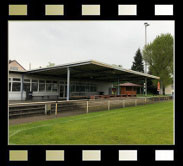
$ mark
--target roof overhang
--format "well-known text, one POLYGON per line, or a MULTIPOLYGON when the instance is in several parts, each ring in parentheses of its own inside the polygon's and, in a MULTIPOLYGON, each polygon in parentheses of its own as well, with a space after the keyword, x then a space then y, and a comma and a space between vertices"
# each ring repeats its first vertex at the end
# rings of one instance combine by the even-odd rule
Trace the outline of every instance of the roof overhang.
POLYGON ((13 73, 17 73, 22 74, 23 73, 27 73, 27 71, 14 70, 9 70, 9 72, 13 73))
POLYGON ((36 69, 27 71, 26 73, 28 74, 41 75, 58 77, 63 78, 67 78, 67 70, 69 67, 70 71, 71 79, 77 79, 101 81, 111 81, 113 82, 118 80, 119 78, 119 81, 125 81, 142 80, 146 78, 153 79, 159 79, 159 77, 148 74, 143 73, 131 70, 124 69, 120 67, 118 67, 103 63, 93 60, 87 60, 89 61, 85 61, 79 62, 66 64, 50 67, 36 69))

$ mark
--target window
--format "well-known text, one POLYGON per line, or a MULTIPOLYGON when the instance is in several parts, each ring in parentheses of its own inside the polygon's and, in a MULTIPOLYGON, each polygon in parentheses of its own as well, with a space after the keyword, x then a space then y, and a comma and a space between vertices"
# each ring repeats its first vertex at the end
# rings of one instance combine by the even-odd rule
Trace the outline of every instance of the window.
POLYGON ((96 87, 97 86, 92 84, 90 87, 90 92, 96 92, 97 91, 96 87))
POLYGON ((87 84, 85 88, 85 91, 88 92, 89 92, 89 85, 87 84))
POLYGON ((28 91, 29 93, 30 89, 30 84, 31 86, 30 82, 30 79, 24 79, 23 90, 27 92, 28 91))
POLYGON ((64 84, 64 81, 60 81, 59 84, 64 84))
POLYGON ((52 90, 53 92, 57 92, 58 90, 58 82, 57 81, 53 81, 52 90))
POLYGON ((52 85, 51 81, 46 81, 46 91, 51 91, 52 87, 52 85))
POLYGON ((13 82, 12 87, 12 91, 20 91, 21 87, 21 83, 15 82, 13 82))
POLYGON ((13 78, 13 81, 21 81, 21 79, 19 78, 13 78))
POLYGON ((17 72, 18 68, 19 67, 10 67, 11 70, 16 70, 17 72))
POLYGON ((9 91, 11 91, 11 82, 9 82, 9 91))
POLYGON ((85 85, 83 84, 81 84, 80 89, 81 92, 85 92, 85 85))
POLYGON ((92 85, 90 89, 91 92, 94 92, 94 86, 92 85))
POLYGON ((84 83, 78 83, 74 86, 75 85, 71 85, 71 91, 73 92, 75 89, 75 92, 96 92, 97 90, 96 85, 92 84, 84 83))
POLYGON ((38 91, 38 80, 32 80, 32 91, 36 91, 34 92, 38 91))
POLYGON ((75 92, 75 88, 76 90, 75 85, 76 84, 72 84, 71 87, 71 92, 75 92))
POLYGON ((12 91, 20 91, 21 89, 21 79, 19 78, 13 78, 12 87, 12 91))
POLYGON ((45 91, 45 81, 43 80, 39 80, 39 91, 45 91))
POLYGON ((93 92, 96 92, 97 90, 96 86, 93 87, 93 92))
POLYGON ((132 91, 132 87, 126 87, 126 91, 132 91))
POLYGON ((11 91, 11 88, 12 82, 11 78, 9 78, 9 91, 11 91))
POLYGON ((76 92, 80 92, 81 90, 80 89, 80 85, 78 84, 76 84, 76 92))

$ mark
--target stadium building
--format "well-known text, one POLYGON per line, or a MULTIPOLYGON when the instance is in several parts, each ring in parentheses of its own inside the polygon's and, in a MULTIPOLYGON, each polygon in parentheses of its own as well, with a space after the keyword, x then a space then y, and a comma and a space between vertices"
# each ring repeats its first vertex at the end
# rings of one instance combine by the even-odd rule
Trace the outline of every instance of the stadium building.
POLYGON ((50 67, 29 70, 25 70, 17 61, 9 61, 9 100, 29 100, 27 99, 36 100, 41 100, 64 99, 68 100, 70 99, 86 97, 86 98, 90 98, 95 95, 113 95, 114 84, 117 85, 116 94, 120 96, 120 83, 125 82, 140 80, 151 79, 159 79, 159 77, 131 70, 126 69, 112 65, 107 64, 92 60, 66 64, 50 67))

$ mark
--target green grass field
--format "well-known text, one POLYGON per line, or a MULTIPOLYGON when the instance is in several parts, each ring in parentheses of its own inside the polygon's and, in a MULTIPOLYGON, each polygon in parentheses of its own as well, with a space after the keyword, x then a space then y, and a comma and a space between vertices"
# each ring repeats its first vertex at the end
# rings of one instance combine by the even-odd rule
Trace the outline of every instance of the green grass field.
POLYGON ((65 144, 130 144, 173 144, 173 101, 166 101, 164 102, 158 103, 133 107, 129 107, 120 109, 116 109, 107 111, 95 112, 86 114, 78 115, 67 117, 58 118, 36 122, 17 125, 9 125, 9 144, 65 144))

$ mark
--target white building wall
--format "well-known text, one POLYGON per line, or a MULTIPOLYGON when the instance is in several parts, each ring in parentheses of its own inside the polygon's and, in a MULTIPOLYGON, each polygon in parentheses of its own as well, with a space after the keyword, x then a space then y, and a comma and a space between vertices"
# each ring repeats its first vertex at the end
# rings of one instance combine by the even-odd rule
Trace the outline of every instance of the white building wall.
MULTIPOLYGON (((165 87, 165 95, 172 95, 174 92, 173 85, 171 84, 165 87)), ((161 96, 163 93, 163 89, 161 87, 160 92, 161 96)))
POLYGON ((165 94, 168 95, 172 95, 173 89, 173 87, 171 83, 170 85, 166 86, 165 89, 165 94))
MULTIPOLYGON (((98 95, 100 91, 101 92, 104 92, 104 95, 108 95, 109 93, 109 89, 113 87, 113 83, 103 82, 90 82, 96 85, 97 91, 95 92, 85 92, 85 95, 89 95, 87 96, 94 95, 98 95)), ((46 91, 39 91, 35 92, 35 90, 32 95, 33 96, 33 100, 36 99, 56 99, 60 92, 59 91, 59 85, 58 87, 58 91, 56 92, 51 91, 49 92, 45 90, 46 91)), ((41 80, 49 80, 53 81, 53 80, 57 81, 61 81, 59 78, 44 76, 34 76, 24 75, 24 79, 41 80)), ((15 92, 11 91, 10 93, 9 91, 9 100, 21 100, 21 91, 19 92, 15 92)), ((9 78, 18 78, 22 79, 22 73, 9 73, 9 78)), ((23 100, 27 99, 26 98, 26 93, 27 92, 23 91, 23 100)), ((73 92, 73 95, 74 93, 77 97, 77 93, 73 92)), ((64 80, 62 79, 62 81, 65 81, 67 80, 64 80)))
POLYGON ((20 73, 9 73, 9 77, 22 78, 22 74, 20 73))
MULTIPOLYGON (((59 91, 55 92, 53 92, 39 91, 37 92, 33 92, 32 97, 33 95, 33 100, 34 98, 37 99, 42 99, 43 97, 46 98, 46 97, 50 99, 54 99, 59 95, 59 91)), ((34 76, 24 75, 24 79, 29 79, 42 80, 40 79, 45 80, 53 80, 57 81, 61 79, 57 78, 44 76, 34 76)), ((8 95, 8 99, 11 100, 21 100, 21 91, 15 92, 11 91, 11 93, 9 90, 8 95)), ((20 78, 22 81, 22 73, 9 73, 9 78, 20 78)), ((27 92, 23 91, 23 100, 27 99, 26 98, 26 93, 27 92)), ((9 87, 9 84, 8 85, 9 87)))
MULTIPOLYGON (((9 92, 8 95, 9 100, 21 100, 21 92, 9 92)), ((26 98, 26 94, 24 91, 23 96, 23 100, 27 99, 26 98)))
MULTIPOLYGON (((11 100, 21 100, 21 91, 15 92, 10 92, 9 90, 8 95, 8 99, 11 100)), ((22 79, 22 74, 15 73, 11 73, 11 75, 9 72, 9 78, 13 77, 14 78, 18 78, 22 79)), ((23 100, 25 100, 26 96, 25 92, 24 94, 23 92, 23 100)), ((8 85, 8 90, 9 88, 9 83, 8 85)))
POLYGON ((109 93, 109 89, 113 87, 113 83, 99 82, 101 83, 97 83, 97 91, 100 92, 104 92, 104 95, 108 95, 109 93))
MULTIPOLYGON (((90 82, 96 84, 97 88, 97 92, 86 92, 85 96, 86 95, 97 95, 99 91, 100 92, 104 92, 104 95, 108 95, 109 93, 109 88, 112 88, 113 87, 113 83, 99 82, 92 82, 92 81, 90 82)), ((59 95, 59 92, 33 92, 33 96, 42 96, 46 95, 44 96, 51 95, 49 96, 59 95)), ((32 79, 40 79, 53 80, 60 81, 60 79, 59 78, 49 77, 44 76, 40 77, 33 76, 33 77, 31 76, 32 79)), ((25 75, 24 79, 30 79, 30 77, 26 76, 25 75)), ((62 80, 65 81, 67 80, 62 80)), ((76 79, 75 81, 77 81, 76 79)), ((73 93, 75 93, 74 91, 73 93)))

